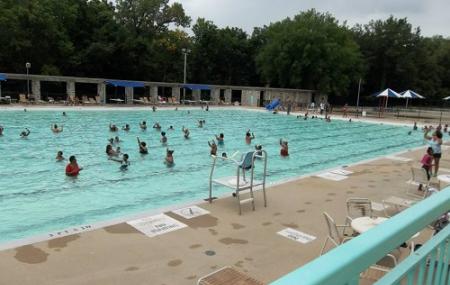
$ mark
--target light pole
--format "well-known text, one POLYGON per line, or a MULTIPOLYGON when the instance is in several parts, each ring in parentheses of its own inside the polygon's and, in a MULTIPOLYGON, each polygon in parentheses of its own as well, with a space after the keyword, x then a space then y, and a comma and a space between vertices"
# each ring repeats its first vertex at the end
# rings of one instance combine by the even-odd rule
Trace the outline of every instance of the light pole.
POLYGON ((356 115, 358 118, 359 114, 359 104, 360 96, 361 80, 362 80, 360 77, 359 82, 358 89, 357 100, 357 104, 356 115))
POLYGON ((27 97, 28 99, 30 94, 29 89, 29 70, 31 67, 31 63, 29 62, 28 61, 25 65, 27 72, 27 97))
MULTIPOLYGON (((184 48, 183 47, 182 52, 184 55, 184 69, 183 80, 183 84, 186 84, 187 80, 187 54, 190 53, 190 50, 186 48, 184 48)), ((186 88, 184 86, 183 89, 183 101, 184 103, 185 96, 185 92, 186 88)))

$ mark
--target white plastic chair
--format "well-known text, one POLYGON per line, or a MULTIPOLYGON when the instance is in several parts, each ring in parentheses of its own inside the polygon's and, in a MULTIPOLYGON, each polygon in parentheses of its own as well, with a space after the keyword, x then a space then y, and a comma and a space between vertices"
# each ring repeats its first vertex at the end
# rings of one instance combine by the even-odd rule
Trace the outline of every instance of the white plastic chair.
POLYGON ((323 245, 321 249, 320 254, 321 255, 323 254, 329 240, 335 247, 336 247, 351 239, 353 237, 348 237, 344 235, 345 231, 346 228, 350 227, 350 225, 347 220, 345 225, 337 225, 334 220, 327 212, 323 212, 327 226, 328 232, 328 234, 323 245), (339 229, 343 229, 341 233, 339 229))

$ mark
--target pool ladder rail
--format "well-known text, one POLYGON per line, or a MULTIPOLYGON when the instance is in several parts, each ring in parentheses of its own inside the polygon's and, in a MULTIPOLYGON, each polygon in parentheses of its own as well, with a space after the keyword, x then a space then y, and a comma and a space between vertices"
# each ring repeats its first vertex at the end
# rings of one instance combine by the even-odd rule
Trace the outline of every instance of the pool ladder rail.
POLYGON ((255 204, 254 191, 256 187, 260 188, 263 193, 264 203, 264 207, 267 207, 266 185, 267 167, 267 153, 264 149, 259 151, 251 151, 244 154, 239 162, 232 158, 239 152, 234 153, 230 158, 222 157, 218 157, 214 155, 211 155, 212 159, 212 165, 209 180, 209 197, 204 200, 211 202, 218 197, 213 197, 213 184, 216 184, 236 190, 234 193, 237 199, 239 207, 239 215, 242 215, 242 205, 244 204, 251 203, 253 211, 255 210, 255 204), (230 176, 213 179, 216 165, 218 159, 225 162, 231 162, 237 167, 236 176, 230 176), (256 180, 254 170, 256 161, 261 161, 263 164, 263 171, 262 180, 256 180), (241 199, 241 194, 248 194, 242 192, 247 190, 250 198, 241 199), (245 174, 246 170, 250 170, 250 179, 246 180, 245 174), (242 179, 241 176, 241 169, 242 171, 242 179))

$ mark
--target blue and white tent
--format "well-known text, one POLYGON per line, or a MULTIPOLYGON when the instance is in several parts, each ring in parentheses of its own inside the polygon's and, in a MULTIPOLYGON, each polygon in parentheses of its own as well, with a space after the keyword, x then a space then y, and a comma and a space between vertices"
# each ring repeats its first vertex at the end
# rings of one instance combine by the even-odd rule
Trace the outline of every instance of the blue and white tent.
POLYGON ((402 98, 402 95, 393 90, 389 88, 388 88, 384 90, 371 95, 374 97, 385 97, 398 98, 402 98))
POLYGON ((404 99, 405 97, 406 99, 406 108, 408 107, 408 103, 409 99, 424 99, 425 97, 411 90, 407 90, 400 93, 404 99))

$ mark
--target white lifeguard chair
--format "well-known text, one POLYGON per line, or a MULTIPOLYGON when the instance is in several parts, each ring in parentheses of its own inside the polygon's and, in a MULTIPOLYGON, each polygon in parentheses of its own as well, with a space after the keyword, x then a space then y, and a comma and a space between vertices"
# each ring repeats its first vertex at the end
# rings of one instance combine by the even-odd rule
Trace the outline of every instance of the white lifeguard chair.
POLYGON ((255 210, 255 205, 254 192, 255 188, 263 190, 264 207, 267 207, 266 187, 267 163, 267 154, 265 150, 258 150, 256 151, 250 151, 242 155, 241 160, 237 161, 232 158, 234 155, 230 158, 217 157, 217 156, 211 156, 213 160, 209 180, 209 197, 204 200, 211 202, 216 198, 212 195, 213 189, 213 184, 216 184, 236 190, 234 193, 237 199, 239 207, 239 216, 242 212, 242 204, 252 203, 252 209, 255 210), (228 176, 215 179, 213 178, 217 159, 220 159, 224 161, 231 162, 237 167, 236 176, 228 176), (255 162, 260 161, 263 165, 262 180, 255 180, 255 162), (246 171, 250 171, 250 179, 246 180, 246 171), (249 198, 242 199, 241 195, 249 194, 249 198))

